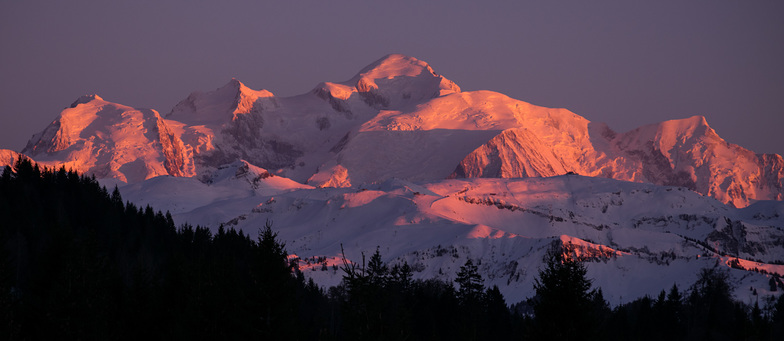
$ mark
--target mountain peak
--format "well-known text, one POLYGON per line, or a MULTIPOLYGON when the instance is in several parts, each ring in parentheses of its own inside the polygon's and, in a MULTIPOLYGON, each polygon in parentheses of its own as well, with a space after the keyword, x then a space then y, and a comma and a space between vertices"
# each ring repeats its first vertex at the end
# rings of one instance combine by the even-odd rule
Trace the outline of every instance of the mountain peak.
POLYGON ((660 124, 672 127, 676 127, 682 129, 691 129, 699 127, 709 127, 709 126, 705 117, 701 115, 697 115, 682 119, 678 119, 665 121, 660 124))
POLYGON ((92 95, 85 95, 81 96, 75 101, 70 105, 70 108, 74 108, 78 105, 81 104, 88 103, 94 100, 103 100, 101 97, 95 94, 90 94, 92 95))
POLYGON ((215 90, 218 91, 228 91, 232 92, 240 90, 241 88, 245 86, 242 82, 237 79, 233 77, 225 84, 225 85, 215 90))
POLYGON ((669 120, 659 124, 659 135, 663 138, 675 138, 680 139, 687 136, 693 137, 706 136, 718 138, 718 136, 712 128, 708 124, 704 116, 696 115, 691 117, 683 119, 669 120))
POLYGON ((647 125, 637 128, 622 135, 626 136, 621 139, 635 139, 641 142, 657 140, 678 140, 686 136, 692 137, 709 135, 719 137, 708 124, 704 116, 696 115, 691 117, 682 119, 675 119, 647 125))
POLYGON ((250 96, 259 97, 270 97, 274 96, 270 91, 262 89, 263 90, 254 90, 248 87, 243 83, 239 80, 235 78, 231 78, 231 80, 222 87, 218 88, 215 92, 224 92, 230 94, 238 95, 243 94, 250 96))
POLYGON ((402 54, 390 54, 366 66, 354 77, 349 81, 363 97, 366 103, 371 106, 387 108, 406 103, 416 103, 433 98, 453 93, 460 93, 460 88, 455 83, 434 72, 428 63, 402 54))
POLYGON ((210 92, 203 92, 197 91, 190 94, 187 98, 176 105, 166 117, 175 120, 194 125, 203 124, 222 124, 232 120, 239 114, 247 113, 252 110, 258 99, 271 97, 275 96, 270 91, 264 90, 254 90, 246 86, 236 78, 232 78, 227 84, 210 92))
POLYGON ((404 76, 414 77, 424 73, 429 73, 432 75, 437 76, 428 63, 406 55, 400 54, 389 54, 365 67, 360 71, 358 76, 362 77, 377 78, 386 78, 404 76))

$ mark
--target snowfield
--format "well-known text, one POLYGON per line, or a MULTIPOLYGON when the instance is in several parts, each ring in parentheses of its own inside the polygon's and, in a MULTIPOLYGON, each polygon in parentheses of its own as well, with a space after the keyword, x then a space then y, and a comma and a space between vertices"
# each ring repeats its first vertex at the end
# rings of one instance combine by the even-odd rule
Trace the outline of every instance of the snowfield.
POLYGON ((306 275, 324 286, 337 285, 341 279, 341 244, 350 261, 361 263, 363 252, 368 258, 378 246, 385 260, 393 264, 407 262, 415 269, 415 278, 436 278, 451 280, 469 257, 478 264, 486 285, 498 285, 509 302, 517 302, 533 295, 533 283, 545 252, 553 240, 576 245, 576 256, 587 261, 588 274, 612 304, 627 302, 644 295, 654 296, 676 283, 682 290, 692 284, 700 268, 717 266, 729 269, 736 287, 735 296, 747 302, 754 301, 753 290, 759 295, 778 294, 783 290, 770 291, 770 276, 761 272, 784 274, 784 265, 772 264, 784 260, 784 202, 765 202, 743 209, 737 209, 681 187, 668 187, 573 175, 543 178, 491 179, 460 179, 418 183, 395 179, 348 188, 314 188, 291 182, 288 187, 279 185, 280 179, 271 177, 254 182, 236 167, 238 176, 220 178, 210 184, 174 177, 161 177, 120 188, 126 200, 171 211, 176 221, 208 226, 215 231, 219 226, 233 227, 254 236, 267 220, 271 220, 290 254, 297 256, 306 275), (734 260, 741 266, 730 268, 734 260))

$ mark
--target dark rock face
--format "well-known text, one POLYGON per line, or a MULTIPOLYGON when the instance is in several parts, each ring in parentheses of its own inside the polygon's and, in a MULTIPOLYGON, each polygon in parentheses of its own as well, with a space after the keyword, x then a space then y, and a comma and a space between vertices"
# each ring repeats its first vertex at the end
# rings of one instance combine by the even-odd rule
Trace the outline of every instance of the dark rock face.
POLYGON ((659 150, 655 147, 653 141, 649 141, 646 146, 647 148, 643 150, 633 150, 627 151, 628 155, 638 160, 642 165, 643 174, 651 183, 668 186, 675 186, 684 187, 697 192, 696 184, 689 174, 683 171, 674 170, 670 164, 670 160, 659 150))
POLYGON ((186 173, 184 169, 187 163, 185 149, 183 142, 169 129, 164 120, 159 117, 158 116, 157 125, 158 138, 161 145, 161 150, 164 156, 164 165, 169 174, 173 176, 185 176, 186 173))

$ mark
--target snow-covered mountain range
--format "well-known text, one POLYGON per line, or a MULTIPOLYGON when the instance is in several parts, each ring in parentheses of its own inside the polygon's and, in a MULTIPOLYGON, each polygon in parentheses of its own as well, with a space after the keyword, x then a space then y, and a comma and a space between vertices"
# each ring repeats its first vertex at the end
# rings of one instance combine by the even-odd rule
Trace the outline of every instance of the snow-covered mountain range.
MULTIPOLYGON (((758 154, 722 140, 701 116, 663 122, 620 133, 564 109, 543 108, 491 91, 464 92, 453 82, 436 73, 426 62, 402 55, 389 55, 369 65, 346 82, 322 82, 307 94, 280 98, 265 90, 252 90, 236 79, 211 92, 193 92, 165 115, 106 101, 96 95, 80 97, 41 132, 33 136, 21 153, 47 166, 72 168, 120 186, 126 199, 171 211, 177 221, 212 226, 231 225, 253 234, 268 219, 273 220, 287 246, 322 284, 335 284, 341 274, 332 270, 342 242, 350 259, 360 261, 360 251, 373 252, 378 245, 387 260, 414 264, 417 276, 451 278, 467 257, 479 260, 486 280, 499 285, 511 301, 530 296, 536 269, 546 248, 554 241, 571 242, 589 263, 589 272, 615 304, 677 284, 688 285, 699 266, 733 266, 739 295, 771 291, 769 272, 784 275, 784 159, 776 154, 758 154)), ((11 163, 18 153, 0 150, 0 163, 11 163)))
POLYGON ((251 90, 236 79, 212 92, 194 92, 164 116, 154 110, 137 109, 103 100, 96 95, 83 96, 66 109, 44 131, 33 136, 22 152, 40 162, 59 164, 103 178, 114 178, 130 184, 161 175, 206 177, 219 166, 241 159, 296 181, 316 186, 342 187, 394 178, 416 181, 433 181, 448 178, 498 177, 505 178, 555 176, 571 172, 582 175, 684 187, 742 208, 757 200, 784 200, 784 160, 776 154, 757 154, 721 139, 701 116, 663 122, 619 134, 601 123, 594 123, 567 110, 540 107, 490 91, 462 92, 456 84, 435 73, 427 63, 404 55, 389 55, 370 65, 348 81, 338 83, 322 82, 306 95, 280 98, 266 90, 251 90))

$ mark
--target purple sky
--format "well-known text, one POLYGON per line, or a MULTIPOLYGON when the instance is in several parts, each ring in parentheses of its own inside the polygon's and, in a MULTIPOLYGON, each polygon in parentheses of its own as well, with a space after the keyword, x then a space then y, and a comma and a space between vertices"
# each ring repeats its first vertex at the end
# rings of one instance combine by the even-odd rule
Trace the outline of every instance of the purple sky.
POLYGON ((592 121, 605 122, 618 132, 665 120, 703 114, 722 138, 758 152, 784 154, 784 5, 784 1, 534 1, 516 5, 509 1, 330 1, 242 1, 59 1, 9 0, 0 5, 0 148, 21 150, 31 135, 44 129, 62 110, 82 94, 96 93, 107 100, 135 107, 152 108, 164 114, 194 90, 208 91, 220 87, 235 77, 254 89, 266 89, 281 97, 305 93, 322 81, 345 81, 365 66, 389 53, 402 53, 429 62, 435 71, 456 82, 464 90, 492 90, 541 106, 564 107, 592 121))

